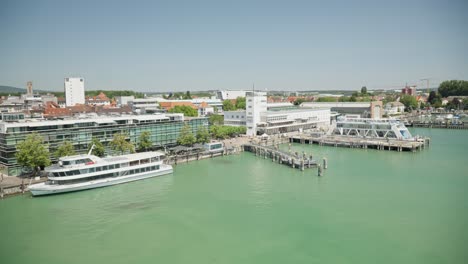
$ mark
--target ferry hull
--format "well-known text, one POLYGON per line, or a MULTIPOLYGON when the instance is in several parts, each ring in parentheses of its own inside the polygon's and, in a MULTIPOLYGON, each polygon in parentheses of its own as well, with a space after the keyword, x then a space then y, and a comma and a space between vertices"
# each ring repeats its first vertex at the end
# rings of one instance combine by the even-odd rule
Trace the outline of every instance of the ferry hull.
POLYGON ((151 171, 143 173, 128 176, 124 176, 91 181, 82 183, 65 185, 49 185, 42 183, 32 185, 28 188, 33 196, 39 196, 55 194, 78 191, 84 190, 104 187, 113 185, 145 179, 164 175, 169 174, 173 172, 172 166, 166 165, 161 167, 161 169, 157 171, 151 171))

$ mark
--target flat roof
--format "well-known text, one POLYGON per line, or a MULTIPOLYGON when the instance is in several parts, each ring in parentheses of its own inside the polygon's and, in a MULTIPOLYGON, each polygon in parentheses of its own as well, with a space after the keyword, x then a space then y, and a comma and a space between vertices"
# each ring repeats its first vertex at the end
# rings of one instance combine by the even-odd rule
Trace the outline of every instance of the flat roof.
POLYGON ((82 123, 96 123, 100 124, 107 123, 112 123, 117 121, 126 120, 136 120, 140 121, 145 120, 168 120, 169 118, 164 114, 155 114, 153 115, 135 115, 113 116, 96 116, 88 117, 90 116, 85 116, 81 118, 74 118, 59 120, 28 119, 21 120, 14 122, 10 122, 0 121, 0 126, 9 127, 34 127, 47 126, 62 125, 82 123))
POLYGON ((281 115, 295 113, 299 113, 310 112, 326 110, 330 110, 330 108, 324 107, 317 107, 315 108, 311 108, 293 109, 288 110, 272 111, 266 111, 267 115, 281 115))

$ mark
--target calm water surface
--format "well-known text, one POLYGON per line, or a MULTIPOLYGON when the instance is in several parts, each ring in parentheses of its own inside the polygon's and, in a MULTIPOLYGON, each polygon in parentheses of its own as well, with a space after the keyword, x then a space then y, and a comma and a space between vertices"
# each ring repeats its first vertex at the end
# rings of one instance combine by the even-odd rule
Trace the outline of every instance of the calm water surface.
POLYGON ((247 153, 178 165, 172 175, 112 187, 35 199, 27 195, 14 197, 0 201, 0 263, 264 263, 468 263, 468 131, 419 129, 414 132, 432 137, 431 149, 415 154, 372 150, 350 149, 304 145, 293 145, 294 151, 305 151, 321 158, 327 156, 330 167, 320 179, 315 169, 300 172, 247 153))

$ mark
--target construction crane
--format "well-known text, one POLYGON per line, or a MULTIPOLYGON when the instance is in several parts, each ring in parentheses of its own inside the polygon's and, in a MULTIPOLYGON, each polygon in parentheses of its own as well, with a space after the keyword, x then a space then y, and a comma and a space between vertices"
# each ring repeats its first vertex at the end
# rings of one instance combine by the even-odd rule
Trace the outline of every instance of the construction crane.
POLYGON ((430 93, 429 88, 429 82, 430 78, 422 78, 424 79, 420 79, 420 81, 426 81, 427 83, 427 94, 429 94, 430 93))

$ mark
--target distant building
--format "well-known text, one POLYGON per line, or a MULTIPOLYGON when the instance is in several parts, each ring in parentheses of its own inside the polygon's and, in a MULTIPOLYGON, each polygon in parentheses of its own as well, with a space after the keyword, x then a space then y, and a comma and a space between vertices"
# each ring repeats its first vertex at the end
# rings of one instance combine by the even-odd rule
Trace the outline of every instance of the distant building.
POLYGON ((198 107, 198 116, 200 117, 204 117, 211 114, 214 114, 214 107, 209 105, 205 102, 202 102, 198 107))
POLYGON ((134 100, 136 98, 133 96, 116 96, 115 98, 118 106, 121 106, 128 105, 129 102, 134 100))
POLYGON ((85 104, 85 96, 84 83, 84 79, 82 78, 65 78, 64 87, 65 92, 66 106, 73 106, 77 104, 85 104))
POLYGON ((404 112, 404 104, 403 104, 400 102, 390 102, 386 104, 384 110, 385 108, 385 114, 390 115, 395 115, 400 114, 404 112))
POLYGON ((329 108, 333 111, 343 115, 347 115, 349 114, 354 115, 358 115, 364 118, 369 117, 378 119, 382 117, 383 111, 382 101, 375 101, 373 102, 305 102, 301 104, 300 108, 329 108))
POLYGON ((238 97, 246 97, 246 91, 238 90, 222 90, 217 92, 217 98, 224 101, 225 100, 233 100, 237 98, 238 97))
POLYGON ((138 99, 133 99, 128 101, 128 105, 132 108, 134 112, 143 113, 153 113, 165 111, 164 109, 161 110, 159 106, 158 99, 159 98, 136 98, 138 99))
POLYGON ((109 105, 111 104, 111 100, 102 92, 100 92, 100 94, 96 96, 90 96, 86 97, 85 103, 88 105, 96 105, 100 106, 109 105))
POLYGON ((239 110, 235 111, 225 111, 224 114, 224 125, 231 126, 246 126, 246 111, 244 110, 239 110))
POLYGON ((180 100, 181 101, 160 101, 159 104, 161 108, 164 108, 167 112, 176 106, 188 106, 194 108, 192 109, 197 109, 197 108, 192 102, 188 101, 184 101, 180 100))
POLYGON ((329 108, 300 109, 296 108, 291 108, 291 104, 267 104, 266 92, 246 92, 246 110, 242 111, 226 111, 224 114, 224 124, 231 126, 246 126, 247 130, 246 135, 253 136, 264 134, 272 134, 283 133, 306 130, 329 125, 331 113, 329 108))
POLYGON ((416 86, 405 86, 401 91, 402 94, 410 95, 412 96, 416 96, 416 86))
POLYGON ((33 85, 32 81, 28 81, 27 84, 27 95, 32 96, 33 94, 33 85))

